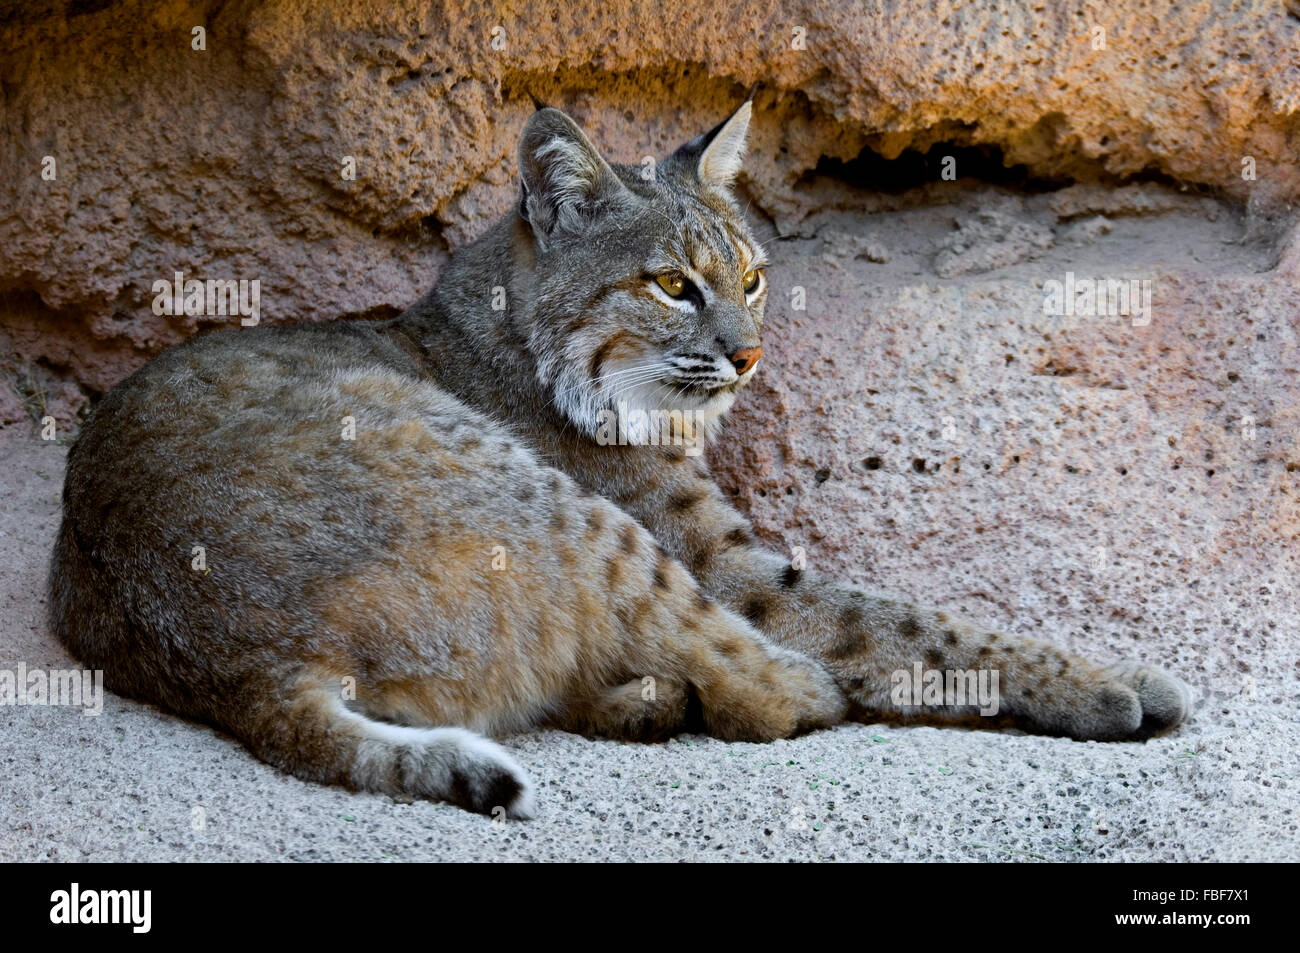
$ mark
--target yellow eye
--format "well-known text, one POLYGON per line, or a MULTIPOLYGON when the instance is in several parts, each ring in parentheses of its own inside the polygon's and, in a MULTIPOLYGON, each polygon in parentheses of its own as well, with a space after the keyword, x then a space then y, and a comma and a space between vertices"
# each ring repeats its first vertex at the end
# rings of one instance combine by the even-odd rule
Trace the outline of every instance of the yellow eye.
POLYGON ((681 276, 672 274, 660 275, 655 279, 658 285, 668 294, 673 298, 677 298, 682 296, 685 290, 685 281, 681 276))
POLYGON ((762 273, 762 268, 748 270, 743 277, 743 282, 744 292, 747 294, 753 293, 758 287, 762 273))

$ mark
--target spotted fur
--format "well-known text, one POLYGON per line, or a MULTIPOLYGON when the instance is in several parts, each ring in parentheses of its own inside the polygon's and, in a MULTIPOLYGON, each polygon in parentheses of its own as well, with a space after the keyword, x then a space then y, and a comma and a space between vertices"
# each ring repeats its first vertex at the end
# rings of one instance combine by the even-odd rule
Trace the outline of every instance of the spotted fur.
POLYGON ((889 713, 889 673, 913 664, 1001 669, 1005 709, 1032 727, 1084 738, 1129 738, 1178 723, 1187 709, 1181 685, 1149 667, 1103 668, 1040 643, 1004 635, 798 570, 759 544, 745 519, 730 507, 684 438, 710 435, 755 369, 732 358, 760 347, 766 258, 730 194, 752 108, 747 102, 733 117, 660 162, 653 178, 606 162, 567 115, 544 108, 528 122, 521 137, 519 206, 454 259, 432 292, 391 322, 244 329, 202 336, 169 350, 115 388, 98 406, 69 455, 62 520, 51 567, 51 620, 58 637, 113 690, 225 728, 265 760, 306 779, 527 817, 536 807, 525 771, 488 737, 540 724, 646 742, 692 727, 728 739, 764 741, 841 721, 849 706, 889 713), (691 413, 698 430, 676 423, 677 443, 601 443, 600 415, 620 406, 691 413), (668 272, 683 277, 683 293, 673 297, 655 279, 668 272))

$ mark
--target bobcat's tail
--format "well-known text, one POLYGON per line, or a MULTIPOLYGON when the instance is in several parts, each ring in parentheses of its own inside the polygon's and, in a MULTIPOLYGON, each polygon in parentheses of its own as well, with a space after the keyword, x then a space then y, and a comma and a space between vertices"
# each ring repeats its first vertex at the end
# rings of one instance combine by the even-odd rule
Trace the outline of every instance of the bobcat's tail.
POLYGON ((346 706, 336 683, 300 681, 290 694, 272 707, 263 702, 252 715, 242 739, 258 757, 305 780, 343 785, 358 790, 447 801, 467 809, 495 816, 502 810, 508 818, 527 819, 535 814, 533 785, 519 764, 501 746, 471 731, 457 727, 409 727, 375 720, 346 706))

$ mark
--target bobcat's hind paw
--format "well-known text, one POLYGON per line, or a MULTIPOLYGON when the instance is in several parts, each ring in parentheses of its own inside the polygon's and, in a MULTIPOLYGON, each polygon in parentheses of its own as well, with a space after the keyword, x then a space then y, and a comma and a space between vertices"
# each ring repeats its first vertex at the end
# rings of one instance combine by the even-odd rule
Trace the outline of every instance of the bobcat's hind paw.
POLYGON ((839 723, 845 716, 847 701, 833 678, 820 663, 796 651, 767 643, 753 646, 757 650, 746 665, 736 665, 725 678, 712 685, 697 685, 705 727, 711 735, 729 741, 766 742, 839 723))

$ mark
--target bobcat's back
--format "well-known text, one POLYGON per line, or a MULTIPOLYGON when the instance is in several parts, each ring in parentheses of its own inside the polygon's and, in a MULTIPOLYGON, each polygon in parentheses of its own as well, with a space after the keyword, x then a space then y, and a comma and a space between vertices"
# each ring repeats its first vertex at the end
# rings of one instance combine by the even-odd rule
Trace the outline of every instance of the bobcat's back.
POLYGON ((69 456, 62 523, 53 556, 50 606, 55 634, 88 666, 103 669, 108 688, 223 727, 268 761, 309 779, 451 800, 476 810, 531 814, 531 790, 525 775, 503 749, 459 726, 491 731, 528 722, 546 699, 561 697, 571 673, 561 634, 577 626, 592 595, 556 582, 575 570, 580 549, 537 534, 578 491, 557 473, 545 473, 506 431, 416 376, 419 368, 401 347, 369 328, 337 325, 211 335, 169 351, 115 389, 98 407, 69 456), (493 572, 493 554, 532 563, 535 574, 493 572), (520 487, 550 486, 548 497, 520 487))
MULTIPOLYGON (((373 683, 407 667, 408 633, 414 628, 440 634, 440 656, 422 662, 454 672, 468 658, 501 650, 481 626, 454 628, 448 622, 474 613, 473 596, 497 552, 521 554, 534 545, 529 528, 549 518, 519 479, 541 469, 506 431, 418 377, 415 360, 382 334, 361 327, 337 325, 211 335, 168 352, 122 384, 100 405, 69 456, 64 518, 55 554, 53 611, 57 634, 81 659, 105 670, 110 689, 156 699, 195 717, 227 716, 225 700, 266 673, 313 663, 373 683), (84 603, 91 592, 100 594, 93 608, 84 603), (158 671, 172 673, 161 686, 158 671)), ((471 722, 490 720, 491 712, 447 712, 471 722)))

